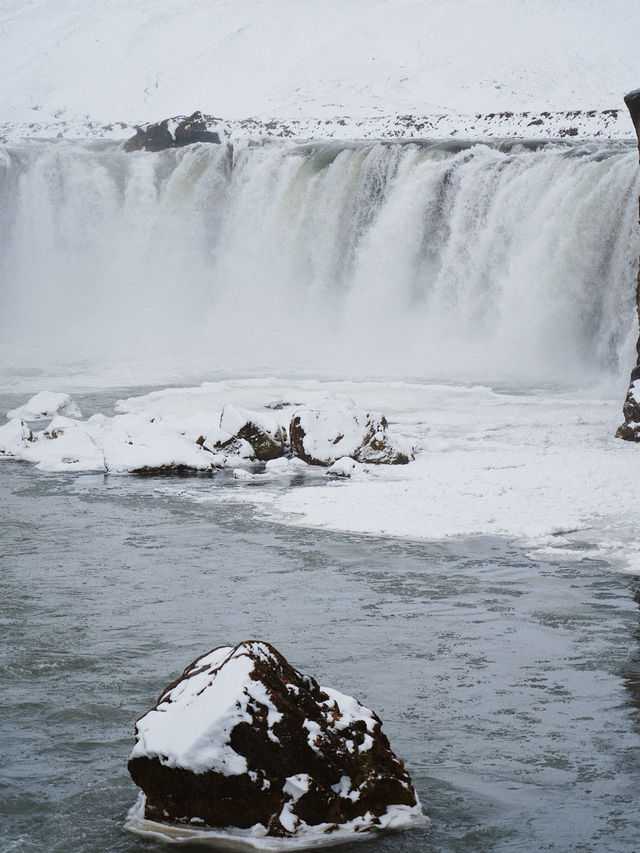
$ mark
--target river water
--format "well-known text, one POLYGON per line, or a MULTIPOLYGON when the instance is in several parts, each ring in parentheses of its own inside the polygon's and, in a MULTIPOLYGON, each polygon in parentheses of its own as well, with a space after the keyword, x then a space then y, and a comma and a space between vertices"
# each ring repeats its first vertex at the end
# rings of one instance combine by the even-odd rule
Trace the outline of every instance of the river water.
MULTIPOLYGON (((144 851, 158 847, 123 831, 123 817, 137 795, 126 769, 135 720, 196 655, 217 645, 256 637, 271 642, 295 665, 323 683, 354 695, 378 712, 394 750, 405 759, 432 826, 358 845, 353 849, 387 851, 629 851, 637 849, 640 825, 637 807, 640 731, 640 631, 636 580, 596 561, 544 564, 502 539, 480 538, 418 544, 289 528, 258 519, 250 507, 181 500, 164 487, 181 485, 175 478, 43 473, 21 463, 3 462, 0 471, 1 540, 0 607, 3 640, 1 664, 0 850, 7 851, 144 851)), ((230 479, 190 478, 190 490, 247 488, 230 479)), ((76 396, 83 408, 107 410, 116 395, 76 396)), ((23 398, 2 398, 5 410, 23 398)))

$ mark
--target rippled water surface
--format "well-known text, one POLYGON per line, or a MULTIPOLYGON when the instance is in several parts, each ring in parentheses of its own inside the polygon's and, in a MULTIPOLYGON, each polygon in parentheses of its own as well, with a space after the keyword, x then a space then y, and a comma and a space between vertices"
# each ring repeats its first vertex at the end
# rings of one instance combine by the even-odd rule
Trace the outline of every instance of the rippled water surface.
MULTIPOLYGON (((291 662, 323 683, 355 695, 380 713, 393 748, 405 758, 432 826, 356 846, 359 851, 630 851, 638 849, 640 634, 634 581, 592 561, 568 565, 533 562, 508 542, 489 539, 417 544, 291 529, 256 520, 247 507, 198 504, 155 491, 176 479, 43 474, 25 465, 5 461, 0 467, 0 616, 3 640, 0 667, 0 849, 10 851, 140 851, 158 848, 123 831, 123 817, 137 794, 125 768, 135 720, 192 658, 215 645, 259 637, 275 644, 291 662)), ((198 488, 251 489, 247 484, 198 478, 198 488)))

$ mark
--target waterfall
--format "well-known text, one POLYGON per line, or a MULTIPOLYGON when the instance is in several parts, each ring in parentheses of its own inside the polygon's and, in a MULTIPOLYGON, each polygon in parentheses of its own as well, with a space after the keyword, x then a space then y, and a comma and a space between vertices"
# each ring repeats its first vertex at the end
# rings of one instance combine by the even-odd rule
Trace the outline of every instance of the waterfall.
POLYGON ((116 144, 55 141, 0 148, 0 356, 6 369, 58 362, 190 364, 200 372, 269 370, 351 376, 389 376, 523 382, 577 381, 630 370, 636 333, 634 293, 639 241, 637 230, 638 169, 636 148, 624 142, 523 144, 421 143, 272 143, 231 150, 225 146, 201 145, 158 153, 124 154, 116 144))

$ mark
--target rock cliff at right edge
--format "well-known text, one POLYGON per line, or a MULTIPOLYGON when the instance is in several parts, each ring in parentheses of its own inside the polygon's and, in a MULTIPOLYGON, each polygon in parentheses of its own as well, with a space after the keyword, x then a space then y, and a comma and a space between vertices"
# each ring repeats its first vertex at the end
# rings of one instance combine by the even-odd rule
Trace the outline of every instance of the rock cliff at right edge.
MULTIPOLYGON (((617 429, 616 436, 626 440, 640 442, 640 335, 636 345, 637 357, 636 364, 631 373, 630 384, 623 407, 624 423, 617 429)), ((640 88, 627 94, 624 99, 631 116, 638 138, 640 150, 640 88)), ((636 291, 636 305, 640 319, 640 268, 639 270, 636 291)))

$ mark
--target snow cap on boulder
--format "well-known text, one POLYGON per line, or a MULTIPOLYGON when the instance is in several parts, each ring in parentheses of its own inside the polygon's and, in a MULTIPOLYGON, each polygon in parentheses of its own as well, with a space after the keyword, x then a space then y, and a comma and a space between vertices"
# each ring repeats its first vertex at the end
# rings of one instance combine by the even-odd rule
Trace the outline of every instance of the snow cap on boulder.
POLYGON ((422 812, 407 771, 391 750, 376 714, 353 698, 317 684, 315 680, 293 668, 276 649, 264 642, 248 641, 233 647, 221 646, 193 661, 179 678, 163 691, 154 707, 136 722, 136 743, 127 766, 145 795, 142 821, 166 824, 249 829, 275 837, 298 837, 314 829, 326 833, 356 824, 359 831, 389 827, 389 815, 394 809, 414 819, 422 812))
POLYGON ((30 421, 52 418, 56 415, 63 415, 70 418, 82 418, 82 413, 69 394, 45 391, 32 396, 27 403, 6 413, 9 419, 20 418, 30 421))
POLYGON ((0 427, 0 456, 5 456, 8 458, 19 458, 23 452, 27 442, 34 442, 34 435, 28 424, 22 418, 13 418, 7 423, 0 427))
POLYGON ((385 417, 346 409, 329 409, 299 408, 293 415, 289 429, 291 448, 294 454, 310 464, 330 466, 343 457, 349 457, 357 461, 373 464, 407 464, 413 457, 413 450, 405 441, 388 430, 388 423, 385 417))
POLYGON ((286 430, 275 417, 266 413, 252 411, 233 405, 226 405, 222 411, 220 421, 220 428, 234 437, 246 441, 251 445, 255 459, 265 462, 283 456, 287 439, 286 430))

